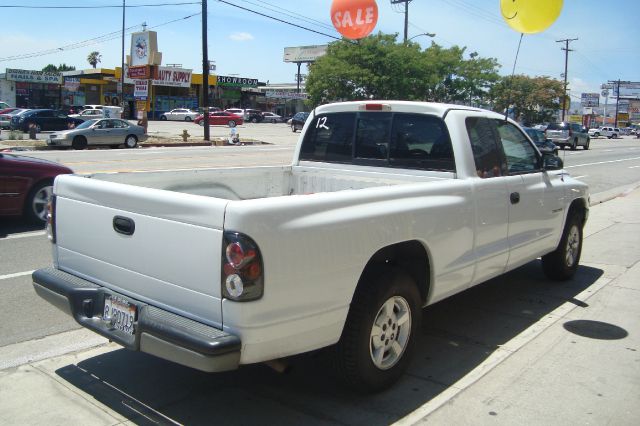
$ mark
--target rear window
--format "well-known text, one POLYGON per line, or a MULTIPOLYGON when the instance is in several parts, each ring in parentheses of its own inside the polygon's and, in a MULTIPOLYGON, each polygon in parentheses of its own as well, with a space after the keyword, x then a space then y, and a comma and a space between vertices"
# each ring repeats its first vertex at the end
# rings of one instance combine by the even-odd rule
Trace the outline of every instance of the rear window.
POLYGON ((551 123, 547 128, 547 130, 569 130, 569 126, 568 123, 551 123))
POLYGON ((371 165, 425 170, 454 171, 455 167, 453 152, 450 139, 444 122, 439 117, 423 114, 376 112, 347 112, 316 116, 309 127, 302 145, 300 156, 300 160, 371 165))

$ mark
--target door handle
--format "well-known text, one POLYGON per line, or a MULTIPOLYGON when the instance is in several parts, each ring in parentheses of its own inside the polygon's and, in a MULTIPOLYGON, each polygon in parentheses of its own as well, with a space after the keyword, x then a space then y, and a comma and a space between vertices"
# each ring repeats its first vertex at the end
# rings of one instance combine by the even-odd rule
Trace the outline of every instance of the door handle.
POLYGON ((113 219, 113 227, 115 231, 121 234, 126 235, 133 235, 135 228, 135 222, 131 219, 126 217, 120 216, 115 216, 113 219))
POLYGON ((520 195, 518 192, 514 192, 510 194, 510 200, 511 204, 515 204, 519 203, 520 199, 520 195))

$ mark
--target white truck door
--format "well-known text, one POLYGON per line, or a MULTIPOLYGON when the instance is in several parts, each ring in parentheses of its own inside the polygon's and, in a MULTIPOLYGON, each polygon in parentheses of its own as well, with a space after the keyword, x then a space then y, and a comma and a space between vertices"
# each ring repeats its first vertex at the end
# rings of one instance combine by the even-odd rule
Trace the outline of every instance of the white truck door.
POLYGON ((542 170, 539 155, 533 145, 519 128, 511 123, 500 120, 495 120, 500 137, 500 141, 506 158, 508 179, 509 200, 511 204, 509 216, 509 239, 510 253, 508 263, 509 268, 515 267, 537 256, 555 246, 562 222, 563 212, 562 204, 563 194, 560 178, 556 175, 550 175, 542 170))

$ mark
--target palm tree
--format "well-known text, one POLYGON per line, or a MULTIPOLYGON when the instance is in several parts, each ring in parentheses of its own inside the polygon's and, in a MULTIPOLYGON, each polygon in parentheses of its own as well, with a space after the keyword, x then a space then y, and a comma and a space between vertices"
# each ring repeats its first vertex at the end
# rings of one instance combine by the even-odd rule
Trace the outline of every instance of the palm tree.
POLYGON ((101 56, 98 51, 93 51, 88 55, 87 60, 92 67, 95 69, 97 65, 97 63, 101 62, 101 56))

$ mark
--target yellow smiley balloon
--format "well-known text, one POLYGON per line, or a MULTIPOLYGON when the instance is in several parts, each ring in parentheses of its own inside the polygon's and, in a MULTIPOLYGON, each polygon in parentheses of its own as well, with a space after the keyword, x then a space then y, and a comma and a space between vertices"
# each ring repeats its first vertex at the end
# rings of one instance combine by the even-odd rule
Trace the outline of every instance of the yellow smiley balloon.
POLYGON ((543 31, 553 24, 560 14, 563 4, 563 0, 500 0, 501 13, 508 25, 518 32, 530 34, 543 31))

